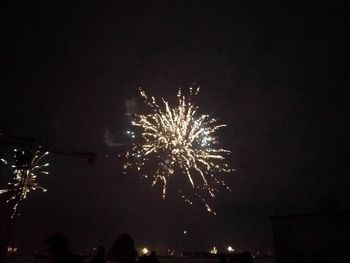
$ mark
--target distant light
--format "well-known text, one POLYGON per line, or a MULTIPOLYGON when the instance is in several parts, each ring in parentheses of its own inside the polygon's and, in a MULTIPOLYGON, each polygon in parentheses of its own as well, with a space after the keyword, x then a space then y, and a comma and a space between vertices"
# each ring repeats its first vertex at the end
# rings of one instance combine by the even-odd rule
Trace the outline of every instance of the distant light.
POLYGON ((209 253, 213 254, 217 254, 218 252, 217 248, 214 246, 210 251, 209 249, 209 253))
POLYGON ((146 247, 142 249, 142 253, 143 255, 147 255, 149 252, 149 251, 146 247))
POLYGON ((185 229, 183 233, 186 235, 187 233, 187 231, 185 229))
POLYGON ((19 250, 18 249, 17 247, 13 247, 9 246, 7 249, 7 252, 10 253, 15 253, 19 250))
POLYGON ((228 252, 234 252, 234 250, 231 246, 227 246, 229 247, 227 248, 228 252))

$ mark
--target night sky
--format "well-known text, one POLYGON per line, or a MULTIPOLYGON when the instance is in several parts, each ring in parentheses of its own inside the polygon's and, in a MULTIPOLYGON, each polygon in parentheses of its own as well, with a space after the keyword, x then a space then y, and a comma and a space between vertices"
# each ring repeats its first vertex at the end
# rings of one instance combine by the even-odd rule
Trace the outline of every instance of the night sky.
MULTIPOLYGON (((8 1, 2 12, 1 86, 0 101, 0 133, 33 138, 45 146, 65 151, 94 152, 98 157, 92 166, 86 160, 59 155, 50 155, 50 175, 41 178, 40 182, 49 189, 47 193, 34 192, 22 203, 11 240, 22 251, 30 252, 41 247, 45 237, 57 232, 63 232, 70 238, 73 250, 87 252, 97 245, 102 244, 108 247, 118 234, 128 232, 134 237, 136 246, 147 246, 159 251, 169 249, 206 251, 213 246, 223 249, 230 244, 234 249, 256 251, 273 251, 272 233, 269 220, 277 207, 279 214, 319 212, 319 199, 330 197, 337 199, 340 209, 350 209, 350 183, 346 161, 346 124, 349 120, 348 109, 348 45, 345 41, 348 21, 345 6, 273 1, 254 3, 243 1, 105 1, 98 4, 64 2, 50 3, 8 1), (218 216, 211 215, 201 206, 188 207, 180 200, 171 196, 165 201, 161 199, 161 189, 152 187, 135 174, 122 175, 122 167, 117 155, 128 140, 125 134, 130 125, 127 113, 134 113, 143 108, 137 92, 140 85, 151 95, 174 99, 179 87, 185 89, 195 82, 202 87, 196 102, 202 113, 210 113, 228 126, 219 132, 223 146, 233 152, 228 161, 237 171, 225 177, 233 192, 221 191, 214 203, 218 216)), ((2 168, 0 182, 6 184, 8 176, 2 168)))

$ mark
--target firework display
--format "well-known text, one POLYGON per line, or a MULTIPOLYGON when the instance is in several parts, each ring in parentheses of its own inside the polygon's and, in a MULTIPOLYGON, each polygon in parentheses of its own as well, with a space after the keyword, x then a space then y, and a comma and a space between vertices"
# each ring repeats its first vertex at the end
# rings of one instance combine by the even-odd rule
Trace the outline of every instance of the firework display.
POLYGON ((227 125, 217 123, 217 119, 205 114, 198 114, 199 107, 192 104, 191 97, 197 95, 199 91, 199 87, 195 88, 191 87, 189 90, 189 96, 185 96, 179 88, 177 96, 177 103, 173 108, 169 102, 162 98, 160 99, 161 103, 154 97, 148 97, 144 91, 140 88, 140 94, 144 100, 145 105, 150 113, 136 115, 132 121, 135 131, 126 131, 135 141, 130 150, 125 154, 126 160, 124 165, 124 169, 134 169, 140 173, 143 177, 150 178, 153 186, 159 183, 162 188, 162 197, 166 198, 168 183, 176 176, 180 176, 184 177, 190 186, 191 191, 184 193, 183 187, 177 187, 179 195, 186 203, 190 204, 194 203, 189 195, 203 201, 208 211, 215 214, 208 204, 205 196, 214 197, 217 191, 217 185, 220 185, 229 190, 230 189, 223 180, 217 178, 221 174, 233 171, 225 162, 225 157, 231 151, 220 148, 216 131, 227 125))
POLYGON ((12 164, 4 159, 0 159, 3 163, 10 166, 13 172, 13 176, 6 189, 0 189, 0 194, 4 194, 7 193, 9 197, 8 196, 7 202, 13 201, 14 202, 12 218, 15 215, 19 204, 23 199, 25 199, 30 191, 41 190, 45 192, 48 190, 41 186, 37 180, 38 175, 49 174, 45 169, 50 164, 48 163, 41 164, 42 160, 49 152, 42 153, 38 150, 32 151, 26 151, 14 149, 14 161, 12 164))

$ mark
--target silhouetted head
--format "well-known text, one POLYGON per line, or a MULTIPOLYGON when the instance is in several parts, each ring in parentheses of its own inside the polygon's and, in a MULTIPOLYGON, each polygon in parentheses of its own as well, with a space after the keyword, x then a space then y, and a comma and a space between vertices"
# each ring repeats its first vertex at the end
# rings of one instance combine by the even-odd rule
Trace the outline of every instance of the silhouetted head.
POLYGON ((67 238, 63 235, 61 234, 57 234, 50 237, 46 240, 46 243, 49 249, 52 254, 65 254, 69 252, 69 242, 67 238))
POLYGON ((105 248, 102 246, 98 246, 96 249, 96 255, 95 253, 96 257, 101 257, 101 258, 103 257, 104 259, 105 253, 105 248))
POLYGON ((226 258, 227 258, 226 254, 220 254, 220 262, 226 262, 226 258))
POLYGON ((108 260, 115 260, 122 263, 133 262, 135 261, 136 251, 134 247, 134 242, 130 235, 125 233, 126 234, 123 234, 119 235, 108 252, 107 257, 108 260))
POLYGON ((253 262, 252 259, 251 253, 247 251, 246 251, 242 253, 241 256, 241 262, 251 263, 253 262))

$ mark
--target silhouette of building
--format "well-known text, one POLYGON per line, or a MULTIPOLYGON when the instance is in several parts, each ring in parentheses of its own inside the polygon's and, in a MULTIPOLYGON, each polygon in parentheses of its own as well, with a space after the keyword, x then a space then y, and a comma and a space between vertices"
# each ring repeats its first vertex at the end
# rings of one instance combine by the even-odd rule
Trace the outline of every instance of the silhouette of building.
POLYGON ((350 211, 345 212, 335 211, 325 211, 321 213, 293 215, 277 216, 270 217, 272 227, 276 257, 276 263, 294 263, 341 262, 349 262, 350 240, 350 211))

